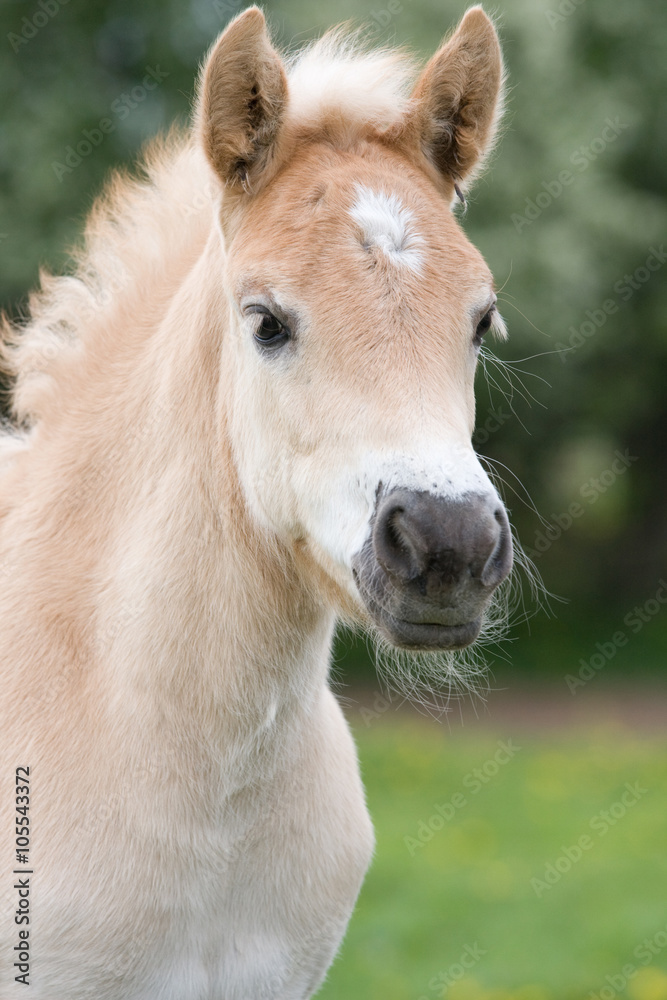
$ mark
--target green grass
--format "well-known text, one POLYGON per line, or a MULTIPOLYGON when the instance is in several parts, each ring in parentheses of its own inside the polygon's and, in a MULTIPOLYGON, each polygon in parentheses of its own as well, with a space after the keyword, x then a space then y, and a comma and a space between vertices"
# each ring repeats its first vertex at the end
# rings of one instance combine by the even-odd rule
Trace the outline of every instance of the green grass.
POLYGON ((377 850, 341 951, 319 996, 323 1000, 437 1000, 565 1000, 624 997, 634 1000, 667 1000, 667 760, 664 738, 616 728, 525 734, 476 728, 466 731, 388 712, 366 724, 353 718, 370 809, 376 826, 377 850), (493 760, 502 739, 521 748, 478 788, 473 770, 493 760), (580 858, 545 890, 531 880, 544 880, 548 863, 568 867, 563 852, 586 836, 580 858), (446 822, 437 818, 436 805, 446 806, 456 794, 454 816, 446 822), (626 783, 639 783, 633 803, 620 806, 626 783), (611 827, 598 815, 609 809, 619 817, 611 827), (637 950, 645 939, 653 940, 653 953, 637 950), (460 979, 462 954, 471 966, 460 979))

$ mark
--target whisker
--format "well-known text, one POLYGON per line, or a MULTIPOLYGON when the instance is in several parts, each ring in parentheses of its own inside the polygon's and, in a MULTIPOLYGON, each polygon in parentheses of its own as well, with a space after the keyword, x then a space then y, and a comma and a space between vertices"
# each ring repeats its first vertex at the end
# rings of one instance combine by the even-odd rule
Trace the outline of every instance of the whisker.
POLYGON ((509 296, 506 293, 503 297, 503 301, 508 305, 515 309, 530 326, 537 332, 546 337, 550 337, 550 335, 535 325, 523 312, 515 303, 511 301, 509 296))
MULTIPOLYGON (((491 353, 485 348, 483 348, 483 354, 484 360, 495 365, 505 378, 530 406, 529 399, 537 405, 546 408, 546 404, 543 403, 533 395, 523 383, 519 377, 519 371, 521 375, 531 375, 551 388, 550 384, 546 380, 532 372, 525 372, 516 368, 511 362, 506 362, 491 353), (512 380, 513 375, 517 382, 515 383, 512 380), (516 388, 516 383, 518 383, 520 390, 516 388)), ((485 374, 488 370, 484 367, 485 374)))
POLYGON ((510 269, 507 277, 500 288, 497 289, 496 292, 497 297, 501 297, 500 296, 510 279, 512 272, 513 267, 513 263, 514 262, 510 261, 510 269))
MULTIPOLYGON (((523 363, 528 360, 532 360, 529 358, 510 361, 493 356, 497 364, 512 371, 515 375, 529 376, 541 382, 549 388, 552 388, 551 383, 545 378, 535 372, 519 368, 518 365, 523 363)), ((547 352, 550 354, 556 354, 560 352, 547 352)), ((535 357, 546 356, 544 355, 536 355, 535 357)))
MULTIPOLYGON (((509 360, 501 359, 503 364, 512 365, 523 363, 532 360, 553 355, 559 355, 564 352, 560 349, 557 350, 547 351, 532 355, 525 358, 509 360)), ((541 378, 535 373, 529 371, 524 373, 537 378, 541 378)))
POLYGON ((515 473, 507 466, 497 459, 492 459, 487 456, 478 455, 480 461, 487 465, 494 484, 496 479, 514 493, 521 502, 538 517, 542 525, 548 526, 548 522, 542 516, 539 512, 529 492, 523 483, 515 473), (528 499, 523 499, 513 486, 505 480, 492 467, 496 465, 500 466, 512 475, 516 480, 528 499))
MULTIPOLYGON (((504 365, 496 356, 485 352, 483 356, 483 369, 486 377, 491 381, 491 377, 486 366, 488 364, 495 364, 499 374, 503 376, 512 390, 512 395, 515 391, 530 406, 530 400, 541 406, 545 405, 535 398, 526 388, 516 375, 516 383, 512 378, 513 373, 511 369, 504 365)), ((504 392, 494 379, 493 383, 499 391, 504 392)), ((503 393, 509 404, 510 399, 503 393)))
MULTIPOLYGON (((485 378, 487 381, 487 389, 491 384, 499 391, 505 400, 512 414, 516 418, 523 429, 530 435, 530 432, 515 409, 513 404, 514 394, 514 385, 508 380, 511 391, 509 395, 499 384, 488 371, 486 367, 486 359, 483 359, 483 367, 485 378)), ((489 387, 489 399, 493 405, 493 400, 489 387)), ((529 400, 525 401, 530 405, 529 400)))

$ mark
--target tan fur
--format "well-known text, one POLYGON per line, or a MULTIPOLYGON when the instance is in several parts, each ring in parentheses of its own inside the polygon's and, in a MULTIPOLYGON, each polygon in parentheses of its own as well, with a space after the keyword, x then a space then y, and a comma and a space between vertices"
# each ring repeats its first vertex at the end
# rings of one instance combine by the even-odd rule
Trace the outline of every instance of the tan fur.
MULTIPOLYGON (((14 414, 23 431, 3 435, 0 454, 0 756, 6 768, 0 827, 2 887, 12 886, 13 808, 6 786, 15 766, 31 766, 33 895, 31 989, 32 1000, 302 1000, 315 992, 340 942, 372 850, 372 835, 350 734, 327 684, 329 651, 336 615, 366 620, 327 519, 326 507, 365 450, 410 448, 417 435, 438 435, 467 458, 473 421, 471 326, 491 287, 488 269, 452 217, 415 130, 441 99, 441 74, 432 87, 423 75, 412 100, 386 71, 402 57, 342 53, 347 88, 322 93, 320 103, 302 90, 317 59, 317 46, 287 71, 267 39, 263 18, 255 7, 232 22, 205 65, 195 130, 155 147, 147 159, 148 183, 117 177, 92 213, 75 275, 44 279, 25 330, 6 329, 4 363, 16 378, 14 414), (422 275, 401 270, 363 243, 348 214, 358 185, 395 194, 412 214, 425 250, 422 275), (260 358, 241 314, 243 297, 270 290, 300 316, 299 343, 306 360, 284 371, 260 358), (379 83, 361 96, 348 85, 375 70, 379 83)), ((477 130, 461 137, 459 160, 469 171, 491 137, 491 84, 480 99, 477 130)), ((462 23, 478 51, 489 48, 490 78, 498 83, 494 31, 479 10, 462 23)), ((6 957, 14 946, 14 892, 3 895, 1 946, 6 957)), ((335 80, 336 46, 328 41, 319 50, 335 80)), ((25 989, 3 971, 2 1000, 25 989)))

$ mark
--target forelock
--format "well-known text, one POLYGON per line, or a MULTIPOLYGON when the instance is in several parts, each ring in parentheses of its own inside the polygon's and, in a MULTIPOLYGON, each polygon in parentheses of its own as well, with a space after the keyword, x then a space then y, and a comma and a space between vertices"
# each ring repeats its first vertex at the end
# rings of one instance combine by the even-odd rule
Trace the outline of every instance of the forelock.
POLYGON ((288 119, 293 126, 308 129, 360 131, 369 127, 384 130, 399 122, 408 108, 412 84, 416 74, 416 66, 411 56, 401 49, 377 49, 367 52, 358 35, 339 28, 331 31, 296 54, 288 63, 289 96, 288 119))

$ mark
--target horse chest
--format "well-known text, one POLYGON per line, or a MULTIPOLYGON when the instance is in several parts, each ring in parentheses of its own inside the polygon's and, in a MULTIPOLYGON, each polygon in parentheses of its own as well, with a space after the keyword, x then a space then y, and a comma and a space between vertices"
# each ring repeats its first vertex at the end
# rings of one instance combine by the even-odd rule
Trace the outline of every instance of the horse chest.
POLYGON ((267 851, 265 840, 258 848, 231 847, 221 840, 209 854, 209 861, 173 874, 169 886, 164 886, 159 909, 151 915, 149 903, 144 920, 158 924, 165 901, 171 898, 169 921, 159 938, 153 937, 149 950, 144 953, 143 971, 132 987, 128 981, 127 1000, 303 1000, 310 996, 337 947, 343 928, 337 921, 330 922, 324 905, 315 930, 308 923, 312 903, 301 890, 309 880, 310 873, 294 869, 280 874, 291 881, 295 891, 292 900, 281 897, 274 875, 278 860, 267 851), (285 920, 285 905, 295 911, 291 921, 285 920))

